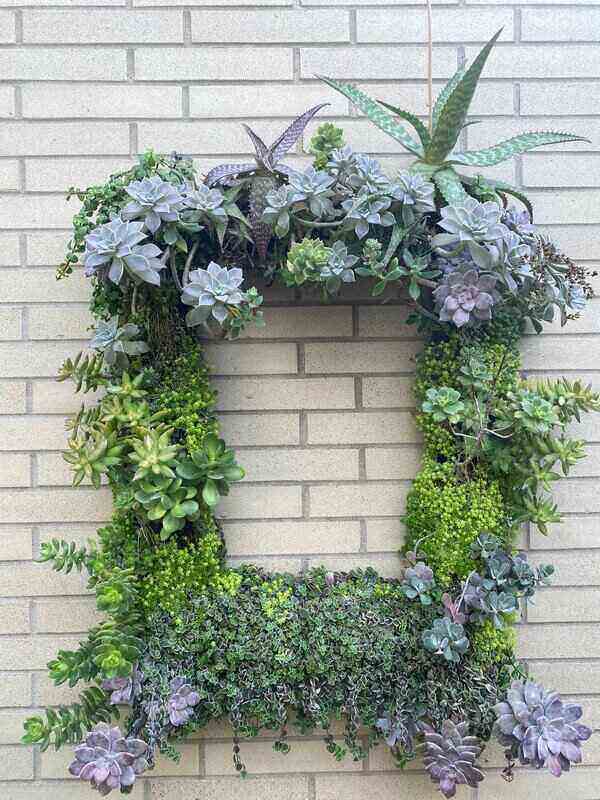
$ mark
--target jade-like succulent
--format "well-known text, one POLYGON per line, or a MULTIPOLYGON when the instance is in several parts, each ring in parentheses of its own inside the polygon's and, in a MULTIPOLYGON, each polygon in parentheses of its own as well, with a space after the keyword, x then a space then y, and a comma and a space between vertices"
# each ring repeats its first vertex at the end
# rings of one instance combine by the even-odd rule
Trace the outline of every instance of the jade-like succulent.
POLYGON ((536 434, 543 434, 549 432, 558 422, 558 418, 551 403, 533 391, 523 390, 518 398, 518 406, 514 415, 526 429, 536 434))
POLYGON ((127 366, 129 356, 140 355, 148 352, 149 348, 146 342, 134 339, 141 333, 139 327, 132 323, 128 323, 119 328, 117 316, 107 321, 98 320, 94 336, 90 343, 90 347, 102 352, 106 365, 112 366, 118 363, 123 366, 127 366))
POLYGON ((509 748, 509 753, 523 764, 530 764, 537 769, 545 767, 556 777, 569 770, 572 763, 580 763, 582 759, 581 743, 589 739, 592 733, 590 728, 577 722, 583 716, 580 704, 562 702, 558 693, 545 690, 541 685, 531 681, 514 681, 504 701, 494 706, 497 717, 496 732, 501 743, 509 748))
POLYGON ((438 784, 440 792, 447 798, 455 797, 457 785, 465 785, 475 788, 485 777, 475 763, 482 750, 479 740, 475 737, 468 735, 468 723, 464 722, 456 724, 447 719, 443 724, 440 734, 433 729, 425 730, 425 746, 424 765, 433 782, 438 784))
POLYGON ((477 269, 452 272, 445 276, 444 280, 433 292, 440 321, 445 322, 451 322, 459 328, 471 323, 491 320, 491 309, 497 299, 497 295, 495 291, 496 277, 488 274, 480 275, 477 269))
POLYGON ((447 661, 458 663, 461 657, 467 650, 469 646, 469 641, 466 636, 462 624, 452 622, 448 617, 434 619, 432 628, 424 631, 422 637, 423 644, 426 649, 438 655, 442 655, 447 661))
POLYGON ((465 409, 465 405, 461 399, 460 392, 450 387, 440 387, 439 389, 432 387, 426 391, 426 398, 422 404, 422 410, 426 413, 431 414, 435 422, 442 422, 447 421, 454 425, 459 422, 465 409))
POLYGON ((133 479, 138 480, 160 476, 170 478, 175 478, 176 457, 178 450, 177 445, 171 444, 171 430, 153 429, 146 434, 143 440, 132 440, 134 452, 129 455, 129 459, 135 465, 136 469, 133 479))
POLYGON ((308 280, 319 281, 323 271, 329 260, 332 251, 321 240, 306 237, 293 245, 288 252, 286 268, 294 284, 300 285, 308 280))
POLYGON ((143 224, 151 233, 155 233, 163 223, 176 222, 179 218, 179 213, 184 206, 181 188, 163 180, 158 174, 131 183, 124 189, 132 199, 122 210, 123 219, 134 219, 143 218, 143 224))
POLYGON ((138 776, 148 769, 148 762, 146 758, 147 746, 142 740, 130 737, 125 738, 118 727, 111 728, 105 723, 99 723, 86 737, 85 742, 74 749, 75 757, 69 768, 70 774, 90 782, 92 788, 98 791, 104 797, 114 789, 129 791, 138 776))
POLYGON ((161 523, 160 536, 165 541, 170 535, 185 527, 186 520, 196 520, 199 510, 199 505, 196 499, 197 493, 197 488, 183 482, 180 478, 172 478, 164 476, 155 476, 136 482, 135 499, 144 510, 146 516, 149 521, 161 523))
POLYGON ((99 430, 85 437, 75 436, 68 440, 68 452, 63 454, 64 460, 71 465, 74 472, 73 485, 78 486, 85 479, 89 480, 95 488, 99 488, 102 475, 107 473, 109 469, 121 463, 124 445, 119 443, 116 434, 103 435, 99 430))
POLYGON ((244 279, 242 270, 235 267, 229 269, 211 261, 206 269, 197 269, 192 271, 189 276, 189 282, 184 286, 181 298, 182 302, 193 307, 186 316, 186 324, 191 327, 206 322, 210 315, 222 325, 228 317, 228 306, 233 307, 241 306, 245 297, 239 288, 244 279))
POLYGON ((406 569, 403 577, 402 590, 406 597, 410 599, 414 599, 418 598, 423 605, 429 605, 433 602, 429 593, 435 585, 433 571, 423 562, 417 562, 414 566, 406 569))
POLYGON ((193 714, 193 709, 200 701, 200 697, 198 693, 193 690, 190 684, 185 682, 185 678, 179 677, 172 680, 170 684, 171 693, 167 702, 167 708, 170 721, 173 726, 181 726, 187 723, 193 714))
POLYGON ((115 284, 119 284, 126 273, 136 282, 141 281, 160 286, 160 272, 166 265, 159 258, 162 251, 153 243, 140 244, 147 236, 142 222, 129 222, 115 216, 111 221, 96 228, 85 237, 85 252, 83 258, 86 276, 105 272, 108 278, 115 284))
POLYGON ((223 440, 214 435, 208 435, 204 441, 203 449, 193 452, 189 458, 180 462, 177 467, 177 474, 186 480, 204 483, 202 498, 209 507, 213 507, 218 503, 220 496, 228 495, 230 483, 242 480, 245 474, 244 470, 236 463, 234 451, 227 448, 223 440))
POLYGON ((247 125, 243 125, 255 149, 255 163, 231 163, 219 165, 210 170, 205 179, 206 185, 211 186, 235 177, 250 178, 249 214, 258 255, 261 260, 265 259, 272 229, 263 221, 263 213, 267 206, 266 197, 273 189, 277 188, 278 182, 287 177, 293 170, 281 160, 299 139, 310 121, 326 103, 311 108, 301 115, 269 146, 247 125))

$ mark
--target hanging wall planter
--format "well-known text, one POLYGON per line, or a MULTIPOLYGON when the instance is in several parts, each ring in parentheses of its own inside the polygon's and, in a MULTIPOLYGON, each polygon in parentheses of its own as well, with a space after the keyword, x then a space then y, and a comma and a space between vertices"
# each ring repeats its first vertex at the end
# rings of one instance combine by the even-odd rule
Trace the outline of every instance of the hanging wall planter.
POLYGON ((523 381, 517 344, 527 325, 538 331, 556 317, 564 324, 579 315, 592 293, 584 272, 533 229, 529 200, 503 182, 462 175, 461 166, 487 167, 541 145, 577 140, 569 134, 527 133, 481 151, 455 152, 472 97, 496 35, 468 68, 461 68, 439 95, 427 126, 409 112, 380 103, 348 84, 324 79, 416 158, 409 171, 387 177, 376 160, 354 152, 334 125, 323 124, 310 144, 315 164, 300 173, 286 164, 285 157, 321 106, 308 110, 268 146, 248 127, 256 162, 220 165, 199 181, 189 159, 144 154, 137 166, 77 195, 82 202, 60 278, 82 267, 92 283, 93 354, 65 362, 59 380, 72 379, 81 394, 101 389, 101 400, 82 408, 71 423, 67 459, 74 469, 74 483, 107 481, 113 493, 114 515, 88 548, 57 541, 42 545, 42 558, 59 570, 86 569, 105 619, 74 652, 61 651, 48 667, 55 684, 89 682, 78 704, 27 720, 24 742, 51 745, 77 744, 71 771, 104 795, 116 788, 127 794, 138 776, 152 767, 157 750, 176 757, 176 741, 218 718, 229 718, 235 733, 233 757, 237 771, 246 773, 241 740, 264 729, 279 731, 275 749, 288 752, 287 730, 322 731, 333 758, 364 758, 363 727, 369 728, 368 746, 388 744, 400 767, 421 752, 425 768, 447 798, 463 783, 474 787, 484 778, 476 760, 493 733, 507 748, 508 776, 515 760, 559 775, 581 760, 580 746, 592 732, 579 722, 581 707, 564 702, 526 676, 515 655, 512 624, 537 587, 552 580, 552 566, 531 566, 515 542, 524 522, 545 533, 561 517, 552 501, 551 485, 584 456, 582 442, 569 437, 565 428, 584 411, 600 409, 600 397, 579 383, 523 381), (199 332, 236 338, 247 324, 261 323, 261 296, 246 284, 254 271, 289 288, 316 284, 326 300, 347 284, 367 280, 375 297, 391 287, 402 291, 412 310, 409 320, 426 338, 416 369, 417 422, 424 438, 423 463, 407 498, 403 578, 384 579, 371 570, 337 574, 317 568, 301 575, 271 574, 251 565, 229 569, 216 511, 220 497, 245 475, 220 435, 199 332), (328 728, 335 717, 345 720, 344 743, 335 742, 328 728), (122 730, 109 725, 123 703, 131 708, 122 730))

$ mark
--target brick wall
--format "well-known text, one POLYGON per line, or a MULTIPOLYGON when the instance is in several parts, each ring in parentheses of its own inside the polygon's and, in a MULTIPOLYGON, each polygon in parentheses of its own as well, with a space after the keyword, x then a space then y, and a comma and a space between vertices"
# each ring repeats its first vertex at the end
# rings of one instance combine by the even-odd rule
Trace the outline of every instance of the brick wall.
MULTIPOLYGON (((85 788, 64 778, 68 752, 37 754, 19 745, 22 719, 40 706, 69 700, 69 691, 50 686, 43 667, 59 646, 73 646, 96 617, 80 576, 60 576, 32 563, 41 542, 55 535, 84 540, 111 511, 107 493, 72 488, 60 452, 64 444, 63 418, 78 405, 69 386, 52 381, 62 359, 80 350, 89 322, 86 283, 78 276, 57 285, 53 277, 74 208, 65 203, 64 187, 98 180, 146 147, 192 153, 203 167, 249 149, 239 122, 249 120, 268 137, 305 108, 326 98, 355 148, 378 154, 388 167, 406 163, 392 142, 349 111, 346 102, 314 80, 321 71, 369 85, 371 93, 424 111, 424 12, 416 0, 66 0, 0 0, 0 471, 0 761, 2 800, 79 800, 90 796, 85 788)), ((225 433, 247 467, 248 478, 222 505, 231 557, 293 570, 321 562, 339 568, 371 564, 392 575, 402 534, 397 518, 418 463, 419 443, 410 415, 412 358, 419 345, 403 325, 404 309, 393 303, 382 307, 349 292, 332 308, 321 307, 306 296, 290 309, 291 296, 271 292, 266 327, 239 344, 211 346, 225 433)), ((467 129, 468 144, 475 147, 532 127, 565 129, 589 136, 593 144, 547 148, 496 171, 527 188, 542 224, 579 260, 600 263, 600 4, 589 0, 509 0, 490 2, 441 0, 435 7, 435 78, 445 78, 501 25, 505 28, 473 108, 486 124, 467 129)), ((600 492, 600 420, 587 419, 582 427, 590 456, 557 491, 566 519, 548 538, 533 534, 526 540, 534 558, 556 563, 555 587, 542 592, 519 632, 521 650, 538 677, 582 701, 595 727, 600 729, 600 492)), ((387 796, 431 800, 431 785, 418 770, 398 775, 383 747, 372 752, 367 762, 335 764, 318 740, 299 741, 287 757, 273 754, 265 737, 244 746, 254 777, 242 785, 232 774, 228 728, 222 724, 184 746, 181 765, 164 764, 133 793, 140 800, 344 800, 387 796)), ((600 300, 581 321, 524 342, 525 364, 532 373, 582 375, 600 387, 600 300)), ((592 738, 585 766, 561 781, 529 772, 508 788, 501 779, 499 749, 489 752, 490 773, 478 795, 483 800, 538 797, 600 800, 600 744, 592 738)))

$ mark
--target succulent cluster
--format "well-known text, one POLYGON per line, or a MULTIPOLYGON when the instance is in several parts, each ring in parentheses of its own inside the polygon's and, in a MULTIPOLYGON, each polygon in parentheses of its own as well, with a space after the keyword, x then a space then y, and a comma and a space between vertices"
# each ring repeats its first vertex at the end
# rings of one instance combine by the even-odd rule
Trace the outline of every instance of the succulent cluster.
POLYGON ((85 742, 75 748, 75 759, 69 767, 69 772, 74 776, 90 782, 92 788, 98 791, 104 797, 114 789, 127 789, 133 786, 137 777, 149 767, 145 756, 148 746, 139 739, 123 737, 119 728, 110 728, 106 723, 99 723, 86 737, 85 742))
POLYGON ((170 721, 173 726, 181 726, 187 723, 192 716, 194 707, 201 701, 199 695, 183 677, 177 677, 171 681, 170 686, 171 693, 167 702, 167 708, 170 721))

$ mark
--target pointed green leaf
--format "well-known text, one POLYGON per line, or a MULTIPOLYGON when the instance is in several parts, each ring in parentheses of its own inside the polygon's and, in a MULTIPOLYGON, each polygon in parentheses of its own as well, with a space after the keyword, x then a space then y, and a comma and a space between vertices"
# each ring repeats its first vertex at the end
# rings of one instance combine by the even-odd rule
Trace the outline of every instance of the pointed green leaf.
MULTIPOLYGON (((510 184, 498 180, 486 178, 486 182, 498 193, 511 195, 521 202, 527 209, 530 215, 532 222, 533 220, 533 208, 531 203, 525 194, 510 184)), ((468 176, 460 175, 461 181, 466 184, 469 185, 474 182, 475 178, 468 176)))
POLYGON ((357 88, 350 84, 344 83, 322 76, 317 76, 331 87, 345 96, 358 108, 378 127, 401 144, 416 156, 423 156, 423 149, 420 144, 411 137, 400 123, 396 122, 394 118, 383 109, 381 105, 357 88))
POLYGON ((540 131, 527 133, 516 136, 488 148, 456 154, 451 157, 451 162, 473 166, 493 166, 514 156, 523 153, 540 146, 577 141, 589 142, 585 138, 572 134, 540 131))
POLYGON ((420 138, 422 144, 425 148, 430 140, 430 135, 427 128, 418 117, 409 112, 389 104, 382 100, 376 101, 386 108, 394 114, 400 117, 413 126, 420 138))
POLYGON ((436 99, 433 110, 432 117, 433 131, 437 126, 439 117, 444 108, 449 97, 458 83, 465 73, 467 68, 466 65, 462 65, 445 85, 436 99))
POLYGON ((440 170, 434 174, 433 179, 444 199, 449 204, 459 204, 464 201, 467 195, 462 185, 462 183, 457 173, 453 170, 449 168, 448 169, 440 170))
POLYGON ((450 94, 439 116, 430 145, 426 148, 425 159, 428 163, 442 163, 452 150, 464 125, 473 96, 480 76, 490 52, 502 30, 501 28, 484 47, 480 52, 471 65, 459 79, 456 85, 450 94))

